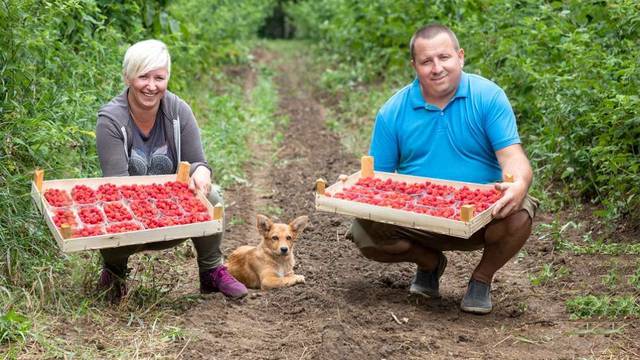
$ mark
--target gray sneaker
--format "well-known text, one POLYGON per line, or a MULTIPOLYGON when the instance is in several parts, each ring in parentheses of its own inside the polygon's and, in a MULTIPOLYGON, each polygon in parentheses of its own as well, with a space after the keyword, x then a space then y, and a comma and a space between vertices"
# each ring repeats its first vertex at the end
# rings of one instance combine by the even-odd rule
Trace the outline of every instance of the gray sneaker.
POLYGON ((490 296, 491 285, 483 283, 477 280, 471 279, 468 285, 467 291, 462 300, 461 305, 461 309, 466 312, 477 314, 487 314, 491 312, 492 308, 491 295, 490 296))
POLYGON ((441 251, 439 254, 439 259, 437 267, 434 271, 423 271, 418 269, 413 279, 409 290, 410 294, 415 294, 430 298, 440 298, 439 289, 439 281, 447 265, 447 258, 441 251))

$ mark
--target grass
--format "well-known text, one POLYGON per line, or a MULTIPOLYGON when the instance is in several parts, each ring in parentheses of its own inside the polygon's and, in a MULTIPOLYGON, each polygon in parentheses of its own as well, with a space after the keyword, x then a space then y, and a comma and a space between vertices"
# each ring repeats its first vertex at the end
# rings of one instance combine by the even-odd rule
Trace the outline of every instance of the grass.
POLYGON ((629 285, 633 286, 635 288, 640 291, 640 264, 639 264, 635 272, 630 277, 629 275, 628 281, 629 285))
POLYGON ((232 226, 245 224, 246 222, 245 220, 239 217, 234 214, 229 221, 229 225, 232 226))
POLYGON ((283 209, 276 205, 268 204, 258 209, 259 211, 260 212, 270 217, 276 217, 278 218, 282 216, 284 212, 283 209))
POLYGON ((586 295, 575 297, 566 301, 566 306, 567 310, 570 315, 571 319, 582 319, 604 317, 613 319, 616 318, 637 318, 640 314, 640 305, 636 296, 630 295, 613 296, 605 295, 586 295))
POLYGON ((567 276, 571 272, 568 268, 564 266, 560 266, 556 268, 553 267, 553 264, 549 263, 550 264, 544 264, 540 270, 535 274, 529 276, 530 283, 534 286, 540 286, 545 285, 550 282, 567 276))
POLYGON ((601 279, 601 283, 610 289, 613 290, 616 288, 620 280, 620 275, 618 269, 614 266, 609 270, 607 274, 602 276, 601 279))
POLYGON ((577 255, 594 255, 598 254, 605 255, 640 255, 640 243, 615 242, 607 238, 615 236, 615 233, 600 234, 599 237, 594 239, 592 232, 582 232, 582 224, 572 221, 568 221, 563 224, 560 219, 556 218, 549 223, 540 223, 535 232, 538 237, 538 241, 549 239, 553 242, 555 251, 568 251, 577 255), (571 240, 578 238, 582 241, 571 240))

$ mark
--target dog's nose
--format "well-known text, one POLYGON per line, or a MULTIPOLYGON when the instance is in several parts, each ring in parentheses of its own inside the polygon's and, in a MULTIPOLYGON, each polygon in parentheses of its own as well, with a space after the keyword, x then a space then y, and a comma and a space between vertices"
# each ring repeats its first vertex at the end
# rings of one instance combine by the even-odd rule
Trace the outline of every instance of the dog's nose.
POLYGON ((288 251, 288 247, 282 246, 284 247, 280 247, 280 250, 282 254, 286 254, 288 251))

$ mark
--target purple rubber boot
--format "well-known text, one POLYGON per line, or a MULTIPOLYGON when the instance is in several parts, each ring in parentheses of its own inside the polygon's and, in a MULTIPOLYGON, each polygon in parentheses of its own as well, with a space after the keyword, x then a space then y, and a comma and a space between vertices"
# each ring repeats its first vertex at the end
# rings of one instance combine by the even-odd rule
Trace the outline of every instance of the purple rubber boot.
POLYGON ((227 270, 227 269, 223 264, 215 268, 210 269, 200 273, 200 287, 201 293, 205 294, 220 291, 225 295, 232 298, 237 299, 244 297, 248 292, 244 284, 235 279, 227 270))

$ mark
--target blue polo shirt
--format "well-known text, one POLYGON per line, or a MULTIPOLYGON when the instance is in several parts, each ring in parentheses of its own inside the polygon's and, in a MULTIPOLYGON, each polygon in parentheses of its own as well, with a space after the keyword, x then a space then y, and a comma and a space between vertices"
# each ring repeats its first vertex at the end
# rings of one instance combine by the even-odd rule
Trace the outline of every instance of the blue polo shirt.
POLYGON ((374 159, 375 170, 443 179, 480 183, 487 183, 502 180, 502 173, 495 152, 510 145, 520 143, 514 113, 504 91, 494 83, 480 76, 462 72, 458 88, 454 96, 443 110, 434 105, 426 103, 422 96, 418 79, 397 92, 383 106, 378 113, 375 121, 369 153, 374 159))

